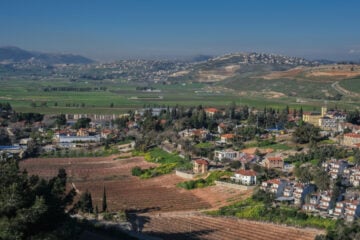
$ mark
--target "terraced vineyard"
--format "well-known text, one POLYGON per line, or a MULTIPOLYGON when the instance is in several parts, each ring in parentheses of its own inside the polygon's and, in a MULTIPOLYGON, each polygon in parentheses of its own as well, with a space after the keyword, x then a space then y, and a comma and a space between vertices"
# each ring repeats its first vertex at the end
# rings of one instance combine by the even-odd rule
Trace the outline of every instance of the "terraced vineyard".
POLYGON ((29 159, 21 163, 21 168, 26 168, 29 173, 39 174, 44 177, 48 178, 56 175, 59 168, 65 168, 68 174, 69 180, 69 188, 72 183, 79 192, 90 191, 95 205, 101 206, 103 187, 105 186, 107 194, 108 209, 114 211, 128 209, 152 211, 171 211, 209 208, 210 204, 188 191, 177 188, 175 185, 179 182, 184 180, 174 175, 168 175, 146 180, 142 180, 131 175, 131 167, 138 166, 145 168, 156 165, 147 162, 140 158, 133 158, 121 160, 113 160, 115 157, 106 157, 104 158, 70 158, 48 159, 29 159))
POLYGON ((73 184, 80 193, 89 190, 92 195, 94 205, 101 206, 103 187, 106 186, 108 208, 110 211, 127 210, 132 210, 129 218, 134 230, 139 230, 145 234, 164 239, 247 239, 272 240, 279 239, 294 240, 301 239, 307 240, 314 239, 315 235, 322 231, 311 229, 300 229, 296 228, 236 219, 232 218, 212 217, 201 214, 199 210, 218 208, 246 198, 252 195, 252 190, 244 191, 224 188, 219 186, 213 186, 201 189, 187 190, 176 187, 176 184, 185 180, 173 174, 169 174, 149 179, 143 180, 131 175, 131 170, 135 165, 144 168, 156 165, 145 161, 140 157, 119 160, 114 156, 99 158, 78 158, 30 159, 20 162, 20 167, 27 170, 31 174, 37 174, 46 178, 50 178, 56 175, 59 168, 65 168, 69 178, 69 187, 73 184))
POLYGON ((211 217, 196 213, 187 213, 181 214, 144 215, 140 216, 140 220, 141 224, 140 229, 144 233, 164 239, 169 239, 174 240, 179 239, 199 239, 216 240, 220 239, 225 240, 239 239, 244 240, 276 240, 280 239, 293 240, 313 240, 317 234, 323 233, 323 231, 311 229, 301 229, 267 223, 257 222, 231 218, 217 217, 211 217))

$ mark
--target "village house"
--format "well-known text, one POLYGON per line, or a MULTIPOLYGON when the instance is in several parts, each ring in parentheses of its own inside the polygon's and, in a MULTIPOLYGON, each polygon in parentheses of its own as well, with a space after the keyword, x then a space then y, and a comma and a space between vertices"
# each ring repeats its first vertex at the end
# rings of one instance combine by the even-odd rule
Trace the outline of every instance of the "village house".
POLYGON ((89 131, 85 128, 82 128, 78 129, 78 130, 76 134, 76 136, 85 137, 85 136, 89 136, 89 131))
POLYGON ((207 160, 203 159, 197 159, 193 161, 193 172, 196 174, 203 174, 207 172, 208 170, 209 162, 207 160))
POLYGON ((350 184, 355 187, 356 187, 360 186, 360 169, 358 168, 354 168, 350 173, 349 180, 350 184))
POLYGON ((231 177, 232 180, 238 183, 240 183, 244 185, 255 185, 256 183, 256 172, 252 170, 247 170, 241 169, 237 171, 236 171, 233 177, 231 177))
POLYGON ((220 142, 223 143, 230 144, 232 143, 235 136, 234 134, 225 134, 221 135, 221 137, 220 142))
POLYGON ((335 216, 338 218, 340 218, 344 216, 346 203, 345 201, 339 201, 341 202, 337 202, 334 209, 333 214, 335 216))
POLYGON ((220 134, 224 134, 226 131, 227 127, 224 123, 220 123, 217 128, 217 132, 220 134))
POLYGON ((285 188, 283 194, 284 197, 288 198, 293 197, 294 189, 294 185, 293 183, 289 183, 285 188))
POLYGON ((320 193, 314 193, 310 195, 309 203, 305 204, 302 206, 302 210, 309 212, 317 212, 318 206, 319 205, 321 196, 320 193))
POLYGON ((335 180, 336 179, 343 174, 344 170, 348 167, 348 162, 345 160, 339 160, 333 159, 329 161, 323 163, 322 166, 329 174, 331 178, 335 180))
POLYGON ((353 221, 357 218, 360 217, 360 201, 358 200, 351 200, 349 201, 345 201, 346 206, 345 209, 345 219, 348 221, 353 221))
POLYGON ((326 191, 322 193, 321 194, 321 195, 318 207, 319 210, 328 211, 331 207, 330 203, 331 201, 331 192, 326 191))
POLYGON ((343 145, 347 146, 354 147, 355 145, 360 143, 360 134, 356 133, 346 133, 348 134, 344 134, 342 142, 343 145))
POLYGON ((276 196, 274 197, 279 197, 283 195, 284 190, 288 182, 284 179, 273 179, 265 181, 264 181, 260 187, 261 190, 265 190, 264 191, 273 193, 276 196))
POLYGON ((101 131, 101 135, 100 133, 101 138, 107 139, 113 132, 111 129, 104 129, 102 130, 101 131))
POLYGON ((304 203, 306 194, 309 194, 315 190, 315 186, 311 184, 296 183, 294 187, 295 189, 293 194, 294 198, 294 202, 295 204, 300 206, 304 203))
POLYGON ((240 156, 236 159, 235 160, 239 161, 244 165, 249 163, 253 163, 257 161, 258 161, 259 157, 256 155, 249 154, 241 152, 239 155, 240 156))
POLYGON ((196 138, 200 140, 205 140, 209 138, 210 134, 209 130, 205 129, 185 129, 185 130, 178 132, 178 133, 180 137, 189 139, 192 138, 196 138))
POLYGON ((280 157, 266 157, 264 161, 264 167, 268 168, 268 169, 272 168, 276 168, 283 169, 284 165, 284 160, 280 157))
POLYGON ((59 138, 61 136, 76 136, 76 131, 72 129, 63 129, 61 130, 56 130, 54 136, 55 138, 59 138))
POLYGON ((315 212, 317 211, 316 206, 317 205, 312 204, 308 203, 310 204, 303 204, 302 209, 303 210, 307 212, 315 212))
POLYGON ((215 108, 205 108, 204 110, 207 117, 212 118, 213 118, 215 114, 219 112, 219 110, 215 108))
POLYGON ((338 128, 337 131, 340 132, 344 132, 345 129, 349 129, 351 132, 358 133, 360 132, 360 126, 358 125, 356 125, 351 123, 345 122, 343 122, 338 124, 338 128))
POLYGON ((215 159, 220 160, 218 161, 223 161, 225 159, 229 160, 233 160, 239 158, 240 153, 237 151, 231 149, 228 149, 224 150, 215 150, 214 155, 215 159))

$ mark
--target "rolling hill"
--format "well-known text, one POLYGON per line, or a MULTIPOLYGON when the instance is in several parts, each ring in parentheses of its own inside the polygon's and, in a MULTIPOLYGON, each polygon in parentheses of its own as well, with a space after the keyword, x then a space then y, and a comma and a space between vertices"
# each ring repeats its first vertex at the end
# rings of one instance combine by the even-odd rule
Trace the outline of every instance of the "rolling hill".
POLYGON ((0 62, 5 63, 36 63, 48 65, 59 64, 87 64, 95 62, 88 58, 79 55, 69 54, 42 53, 38 52, 27 51, 17 47, 0 47, 0 62))
POLYGON ((360 75, 360 66, 348 64, 323 64, 317 61, 310 61, 302 58, 290 57, 280 55, 259 53, 235 53, 209 59, 207 61, 192 65, 191 69, 178 73, 173 74, 174 77, 169 79, 176 82, 198 82, 208 84, 217 89, 224 88, 235 90, 241 95, 261 95, 273 97, 293 97, 317 99, 332 100, 338 100, 345 95, 352 96, 339 88, 339 85, 333 84, 341 81, 355 78, 360 75))

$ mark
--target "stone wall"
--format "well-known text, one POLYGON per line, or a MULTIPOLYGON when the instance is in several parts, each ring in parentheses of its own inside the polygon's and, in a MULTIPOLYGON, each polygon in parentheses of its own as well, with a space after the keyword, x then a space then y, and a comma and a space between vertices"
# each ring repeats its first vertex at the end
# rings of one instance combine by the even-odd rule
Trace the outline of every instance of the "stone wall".
POLYGON ((176 171, 176 175, 183 178, 188 179, 193 179, 195 178, 195 174, 188 173, 177 170, 176 171))
POLYGON ((248 190, 254 188, 254 186, 250 186, 242 185, 234 183, 225 182, 221 181, 215 181, 215 183, 217 186, 221 186, 235 189, 240 190, 248 190))

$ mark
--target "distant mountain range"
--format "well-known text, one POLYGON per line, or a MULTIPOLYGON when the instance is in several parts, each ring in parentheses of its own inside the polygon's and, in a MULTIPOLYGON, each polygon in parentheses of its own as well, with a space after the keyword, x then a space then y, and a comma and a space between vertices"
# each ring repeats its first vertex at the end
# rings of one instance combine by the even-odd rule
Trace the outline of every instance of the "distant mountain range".
POLYGON ((69 54, 64 54, 46 53, 29 51, 16 47, 0 47, 0 62, 5 63, 36 63, 48 65, 59 64, 89 64, 94 62, 93 60, 79 55, 69 54))

